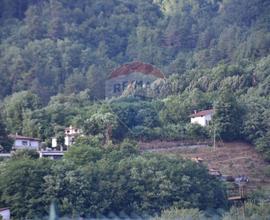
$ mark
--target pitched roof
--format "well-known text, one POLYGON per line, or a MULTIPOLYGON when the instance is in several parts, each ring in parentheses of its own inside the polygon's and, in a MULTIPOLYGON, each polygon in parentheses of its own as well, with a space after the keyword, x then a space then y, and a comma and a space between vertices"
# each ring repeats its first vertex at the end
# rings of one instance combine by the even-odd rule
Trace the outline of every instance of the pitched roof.
POLYGON ((30 137, 18 135, 9 135, 9 137, 15 140, 24 140, 37 141, 41 141, 41 139, 30 137))
POLYGON ((209 115, 214 113, 214 110, 212 109, 208 109, 210 110, 205 110, 197 112, 191 115, 191 117, 199 117, 209 115))
POLYGON ((9 210, 9 208, 0 208, 0 213, 2 211, 9 210))

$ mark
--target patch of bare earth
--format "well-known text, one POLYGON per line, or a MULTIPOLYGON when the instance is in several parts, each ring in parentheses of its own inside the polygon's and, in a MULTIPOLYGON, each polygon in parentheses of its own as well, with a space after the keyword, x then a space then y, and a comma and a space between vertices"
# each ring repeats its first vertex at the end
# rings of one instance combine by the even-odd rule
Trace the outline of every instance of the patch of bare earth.
POLYGON ((234 176, 243 175, 248 177, 249 181, 248 188, 252 191, 261 188, 270 189, 270 178, 265 175, 263 171, 264 171, 265 167, 269 165, 269 163, 265 162, 260 154, 257 153, 253 146, 246 143, 241 142, 223 143, 218 143, 216 148, 210 147, 206 145, 200 145, 199 144, 197 148, 196 145, 192 145, 192 147, 183 146, 181 142, 167 142, 156 141, 148 143, 140 143, 140 145, 143 150, 147 150, 154 151, 162 153, 172 153, 182 157, 188 159, 199 157, 203 160, 203 164, 210 168, 216 169, 220 171, 224 175, 234 176))

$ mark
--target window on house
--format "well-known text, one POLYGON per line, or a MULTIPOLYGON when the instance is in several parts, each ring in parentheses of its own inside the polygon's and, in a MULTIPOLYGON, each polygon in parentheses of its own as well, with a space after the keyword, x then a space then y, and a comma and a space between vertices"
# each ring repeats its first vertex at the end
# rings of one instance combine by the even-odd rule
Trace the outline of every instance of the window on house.
POLYGON ((29 145, 28 144, 28 142, 26 141, 22 141, 22 145, 25 146, 29 145))

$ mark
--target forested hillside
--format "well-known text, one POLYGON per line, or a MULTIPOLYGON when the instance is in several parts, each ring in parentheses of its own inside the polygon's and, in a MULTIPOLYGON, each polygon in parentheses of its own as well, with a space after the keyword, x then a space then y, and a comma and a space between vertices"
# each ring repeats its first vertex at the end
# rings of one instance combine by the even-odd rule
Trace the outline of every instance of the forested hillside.
MULTIPOLYGON (((221 138, 226 140, 243 139, 256 144, 261 151, 269 151, 270 127, 269 95, 270 91, 270 2, 266 0, 192 0, 140 0, 136 1, 122 0, 73 1, 55 0, 45 1, 0 0, 0 7, 0 35, 1 40, 0 51, 0 96, 2 104, 2 116, 8 132, 37 136, 45 140, 58 133, 63 127, 72 123, 87 128, 93 114, 102 114, 108 112, 117 116, 114 134, 116 140, 129 136, 144 139, 160 138, 171 139, 184 138, 186 132, 192 136, 193 128, 185 128, 189 115, 195 110, 210 108, 216 106, 219 110, 216 122, 221 138), (163 71, 167 78, 166 82, 174 86, 166 87, 159 98, 151 101, 131 104, 135 101, 114 101, 113 106, 95 101, 104 99, 104 82, 115 67, 135 60, 141 61, 154 65, 163 71), (229 111, 230 117, 224 118, 224 111, 229 111), (131 129, 133 134, 127 134, 131 129)), ((109 115, 109 124, 114 119, 109 115)), ((199 136, 207 136, 204 131, 199 136)))
MULTIPOLYGON (((58 147, 64 145, 64 128, 71 125, 83 130, 84 137, 79 138, 59 162, 37 158, 36 152, 18 151, 7 161, 0 162, 0 207, 11 207, 13 219, 41 219, 48 214, 49 204, 55 200, 62 215, 75 217, 97 217, 111 213, 146 216, 165 216, 184 214, 206 215, 211 219, 212 214, 222 217, 222 209, 228 208, 224 188, 218 179, 210 175, 205 167, 195 163, 170 156, 141 153, 136 146, 136 141, 145 142, 153 140, 178 141, 212 141, 232 141, 237 140, 249 142, 262 154, 265 160, 270 161, 270 0, 264 0, 50 0, 0 0, 0 152, 10 152, 12 143, 8 134, 18 134, 42 139, 42 149, 50 148, 52 137, 57 137, 58 147), (160 93, 141 89, 142 96, 126 93, 119 98, 105 99, 105 82, 116 67, 136 61, 153 65, 164 73, 166 79, 160 83, 160 93), (193 111, 213 109, 214 115, 210 125, 205 127, 190 123, 190 116, 193 111)), ((269 205, 250 204, 246 210, 250 210, 250 216, 269 215, 269 205)), ((234 208, 223 219, 237 214, 234 208)))
MULTIPOLYGON (((103 81, 113 68, 121 64, 135 60, 153 64, 162 69, 167 76, 174 74, 190 78, 190 71, 196 69, 196 76, 202 75, 204 80, 200 80, 201 85, 193 85, 198 79, 194 79, 186 83, 202 89, 209 88, 207 83, 213 83, 215 77, 220 82, 224 78, 230 77, 224 83, 233 83, 235 88, 250 87, 264 80, 261 86, 267 85, 266 76, 254 70, 261 59, 269 54, 270 41, 269 24, 270 17, 269 13, 270 7, 269 1, 265 0, 223 0, 141 0, 137 1, 119 0, 108 1, 104 0, 92 1, 84 0, 68 2, 61 0, 23 0, 0 0, 1 13, 1 46, 0 65, 1 99, 18 91, 27 90, 38 94, 44 104, 48 103, 50 97, 59 93, 70 94, 89 89, 92 95, 100 98, 104 96, 102 88, 103 81), (234 64, 238 67, 224 73, 211 73, 210 69, 221 64, 234 64)), ((258 65, 269 64, 268 60, 263 59, 258 65)))

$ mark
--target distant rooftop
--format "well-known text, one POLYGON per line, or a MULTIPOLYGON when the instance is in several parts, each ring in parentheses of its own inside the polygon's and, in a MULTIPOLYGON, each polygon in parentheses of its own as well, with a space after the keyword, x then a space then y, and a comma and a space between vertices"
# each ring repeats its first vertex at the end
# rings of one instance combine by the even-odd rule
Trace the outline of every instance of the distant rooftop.
POLYGON ((197 112, 195 112, 195 113, 190 116, 192 117, 199 117, 209 115, 214 113, 214 109, 208 109, 210 110, 205 110, 197 112))
POLYGON ((9 135, 9 137, 15 140, 24 140, 37 141, 41 141, 41 139, 30 137, 18 135, 17 134, 15 135, 9 135))

